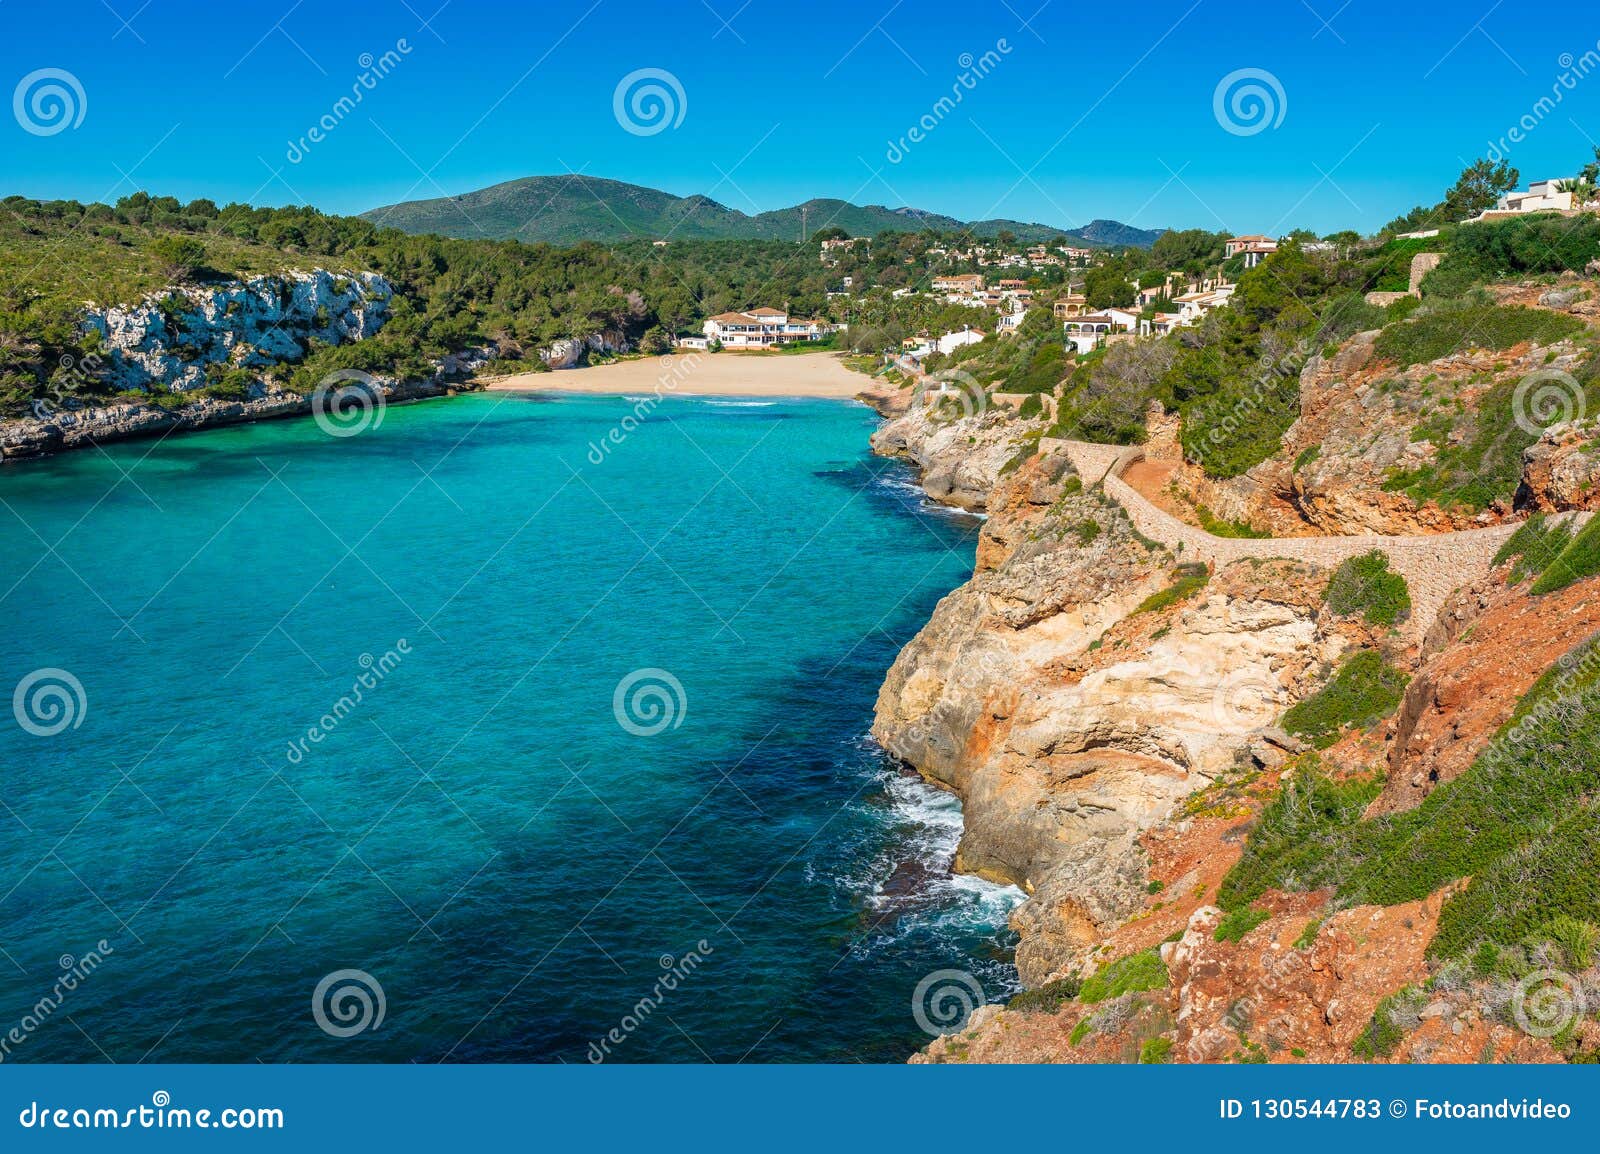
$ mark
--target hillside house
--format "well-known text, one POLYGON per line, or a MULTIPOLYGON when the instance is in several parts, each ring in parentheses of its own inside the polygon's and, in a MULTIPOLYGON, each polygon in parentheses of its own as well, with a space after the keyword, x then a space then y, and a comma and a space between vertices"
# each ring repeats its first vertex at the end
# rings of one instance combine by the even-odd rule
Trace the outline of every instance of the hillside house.
POLYGON ((1572 192, 1557 191, 1555 186, 1562 182, 1558 180, 1543 180, 1531 183, 1527 191, 1513 191, 1502 195, 1494 208, 1486 210, 1467 223, 1474 223, 1505 216, 1544 211, 1570 211, 1574 208, 1572 192))
POLYGON ((947 333, 939 337, 936 343, 937 351, 947 355, 964 346, 981 342, 988 335, 983 331, 968 327, 958 332, 947 333))
POLYGON ((725 348, 767 348, 799 341, 820 340, 832 327, 819 320, 791 318, 787 311, 762 307, 743 312, 724 313, 707 319, 703 329, 707 342, 718 342, 725 348))
POLYGON ((1087 298, 1084 294, 1069 292, 1065 295, 1056 299, 1053 304, 1053 315, 1058 319, 1065 319, 1081 316, 1088 312, 1087 298))
POLYGON ((933 291, 968 295, 980 292, 985 288, 985 278, 980 274, 958 274, 935 277, 932 282, 933 291))

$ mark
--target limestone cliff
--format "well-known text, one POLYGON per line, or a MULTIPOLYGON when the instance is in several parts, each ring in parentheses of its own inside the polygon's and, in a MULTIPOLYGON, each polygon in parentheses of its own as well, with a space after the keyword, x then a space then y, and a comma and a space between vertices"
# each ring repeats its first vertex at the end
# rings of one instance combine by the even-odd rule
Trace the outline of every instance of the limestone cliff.
MULTIPOLYGON (((171 287, 131 305, 86 305, 78 323, 97 351, 79 363, 62 362, 60 373, 75 385, 55 397, 36 401, 30 416, 0 422, 0 459, 23 459, 98 443, 310 413, 314 400, 284 388, 284 367, 298 363, 315 344, 339 345, 373 338, 389 319, 394 288, 386 278, 374 272, 341 273, 317 268, 212 285, 171 287), (249 383, 241 393, 224 398, 205 394, 218 368, 243 372, 249 383), (85 381, 109 399, 86 403, 80 398, 85 381), (189 394, 176 404, 167 394, 189 394)), ((430 375, 409 381, 371 374, 367 386, 390 403, 442 395, 496 354, 493 344, 458 351, 437 360, 430 375)))
POLYGON ((82 327, 99 336, 104 358, 97 375, 116 391, 186 391, 207 385, 206 367, 219 363, 245 368, 261 368, 301 359, 311 341, 336 345, 375 336, 387 319, 393 288, 385 278, 371 271, 346 275, 320 269, 261 277, 214 286, 170 288, 130 306, 89 306, 82 317, 82 327))
POLYGON ((965 830, 956 861, 960 869, 1021 885, 1031 896, 1013 920, 1022 937, 1016 956, 1023 981, 1034 985, 1075 964, 1140 903, 1147 879, 1138 838, 1183 799, 1219 776, 1286 706, 1306 694, 1350 642, 1321 604, 1328 574, 1311 564, 1246 560, 1223 566, 1213 577, 1141 534, 1093 477, 1087 485, 1065 452, 1049 449, 1030 457, 995 441, 996 426, 988 416, 940 425, 915 416, 890 424, 875 442, 920 462, 940 493, 970 493, 996 459, 1014 462, 980 504, 990 512, 979 542, 975 577, 940 603, 928 625, 894 662, 878 699, 874 733, 886 748, 964 799, 965 830))
MULTIPOLYGON (((919 463, 939 494, 987 511, 971 580, 947 596, 890 669, 877 701, 874 734, 885 748, 964 800, 957 869, 1021 885, 1029 897, 1013 914, 1018 972, 1029 992, 1005 1007, 982 1007, 958 1034, 935 1041, 916 1061, 1141 1061, 1560 1060, 1563 1053, 1516 1020, 1517 981, 1440 963, 1429 954, 1446 903, 1467 881, 1447 882, 1422 900, 1381 906, 1289 878, 1229 916, 1214 907, 1253 829, 1295 775, 1308 770, 1364 786, 1369 820, 1410 810, 1472 765, 1541 676, 1600 626, 1600 575, 1536 596, 1532 580, 1496 557, 1517 526, 1508 513, 1501 524, 1428 534, 1219 538, 1189 523, 1135 485, 1135 464, 1173 465, 1171 422, 1158 413, 1146 446, 1126 449, 1039 437, 1030 425, 982 416, 935 420, 913 412, 888 424, 874 444, 919 463), (1375 651, 1410 681, 1398 706, 1309 749, 1277 728, 1286 710, 1328 686, 1330 673, 1354 651, 1375 651), (1414 612, 1391 627, 1333 611, 1327 593, 1334 567, 1377 548, 1407 581, 1414 612), (1093 1002, 1072 992, 1116 966, 1140 978, 1127 992, 1093 1002)), ((1523 485, 1560 539, 1586 525, 1588 425, 1557 426, 1523 455, 1523 485)), ((1588 1023, 1565 1047, 1600 1048, 1600 1023, 1588 1023)), ((1414 511, 1394 524, 1420 528, 1414 511)))

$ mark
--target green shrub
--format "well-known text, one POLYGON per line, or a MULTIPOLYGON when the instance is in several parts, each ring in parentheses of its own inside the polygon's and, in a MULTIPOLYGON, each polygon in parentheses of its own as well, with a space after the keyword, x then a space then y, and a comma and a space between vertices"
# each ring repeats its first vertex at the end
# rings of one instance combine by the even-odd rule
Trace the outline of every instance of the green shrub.
POLYGON ((1082 983, 1079 979, 1069 977, 1050 982, 1035 989, 1022 991, 1012 997, 1006 1004, 1008 1009, 1031 1013, 1037 1012, 1054 1013, 1065 1003, 1073 1000, 1078 996, 1082 983))
POLYGON ((1381 783, 1365 779, 1337 780, 1325 774, 1315 756, 1298 764, 1297 772, 1282 788, 1277 798, 1264 810, 1251 832, 1239 861, 1225 877, 1218 891, 1218 903, 1225 911, 1245 908, 1268 888, 1283 888, 1287 879, 1305 877, 1313 887, 1322 884, 1321 864, 1339 852, 1347 833, 1381 789, 1381 783))
POLYGON ((1545 568, 1531 588, 1532 593, 1540 595, 1561 590, 1581 579, 1600 572, 1600 515, 1592 518, 1545 568))
POLYGON ((1308 949, 1313 945, 1323 922, 1323 918, 1314 918, 1309 921, 1293 944, 1295 949, 1308 949))
POLYGON ((1553 919, 1543 927, 1538 936, 1553 943, 1561 948, 1566 964, 1578 970, 1585 970, 1592 964, 1597 946, 1600 946, 1600 927, 1592 923, 1564 914, 1553 919))
POLYGON ((1293 463, 1292 472, 1297 473, 1317 460, 1321 454, 1321 443, 1315 443, 1300 452, 1293 463))
POLYGON ((1374 256, 1374 266, 1369 283, 1371 291, 1406 292, 1410 286, 1410 271, 1412 260, 1418 254, 1434 250, 1438 240, 1434 238, 1398 238, 1388 241, 1374 256))
POLYGON ((1600 256, 1600 219, 1589 216, 1568 219, 1551 214, 1538 214, 1505 219, 1452 229, 1443 237, 1446 259, 1424 282, 1425 293, 1460 293, 1470 286, 1508 277, 1567 271, 1582 272, 1588 262, 1600 256))
POLYGON ((1095 1004, 1128 993, 1167 988, 1170 977, 1156 950, 1150 949, 1118 959, 1082 982, 1077 998, 1085 1004, 1095 1004))
POLYGON ((1187 565, 1178 567, 1174 581, 1167 588, 1149 596, 1132 611, 1131 616, 1162 610, 1186 600, 1207 586, 1210 578, 1209 571, 1204 566, 1187 565))
POLYGON ((1529 339, 1546 345, 1582 331, 1584 323, 1568 315, 1518 306, 1504 306, 1474 301, 1444 303, 1417 314, 1413 319, 1385 327, 1376 340, 1375 353, 1404 367, 1434 360, 1467 348, 1502 350, 1529 339))
POLYGON ((1562 552, 1571 540, 1572 534, 1570 522, 1552 522, 1542 513, 1537 513, 1524 522, 1500 549, 1493 561, 1495 567, 1513 561, 1508 577, 1508 584, 1516 585, 1529 576, 1540 576, 1562 552))
MULTIPOLYGON (((1442 506, 1483 510, 1496 501, 1511 501, 1522 478, 1522 452, 1538 438, 1538 431, 1518 419, 1515 398, 1517 383, 1509 380, 1492 385, 1479 397, 1475 411, 1462 429, 1460 443, 1442 442, 1432 460, 1409 472, 1396 473, 1384 482, 1385 490, 1403 492, 1419 503, 1434 500, 1442 506)), ((1600 399, 1600 392, 1587 386, 1585 405, 1600 399)))
POLYGON ((1407 1031, 1396 1019, 1415 1007, 1416 993, 1408 987, 1380 1000, 1367 1027, 1352 1044, 1352 1051, 1358 1057, 1371 1061, 1391 1056, 1405 1037, 1407 1031))
POLYGON ((1042 416, 1044 411, 1043 402, 1039 394, 1028 394, 1019 405, 1017 412, 1021 418, 1030 419, 1042 416))
POLYGON ((1600 811, 1600 663, 1588 658, 1587 643, 1562 659, 1525 694, 1509 722, 1463 775, 1439 786, 1414 810, 1362 821, 1361 812, 1379 787, 1374 783, 1332 784, 1316 774, 1300 772, 1265 812, 1219 892, 1219 905, 1230 910, 1247 905, 1268 888, 1338 889, 1342 904, 1392 904, 1420 900, 1459 878, 1471 881, 1445 904, 1429 953, 1441 959, 1474 955, 1492 965, 1561 916, 1600 923, 1600 811))
POLYGON ((1381 654, 1373 650, 1360 650, 1342 663, 1332 679, 1314 694, 1286 711, 1281 722, 1285 730, 1308 741, 1320 750, 1332 745, 1347 727, 1368 728, 1392 713, 1402 698, 1408 679, 1405 674, 1385 662, 1381 654))
POLYGON ((1327 602, 1334 612, 1342 616, 1360 612, 1369 623, 1389 627, 1409 616, 1412 606, 1404 576, 1391 570, 1388 558, 1381 551, 1375 550, 1366 554, 1347 559, 1336 569, 1327 589, 1327 602))
POLYGON ((1157 1036, 1146 1040, 1141 1046, 1138 1060, 1140 1064, 1164 1064, 1168 1063, 1173 1045, 1172 1039, 1162 1036, 1157 1036))
POLYGON ((1232 521, 1216 517, 1208 507, 1198 504, 1195 509, 1202 528, 1216 537, 1231 538, 1264 539, 1271 537, 1270 533, 1256 529, 1246 521, 1232 521))
POLYGON ((1250 907, 1246 907, 1227 913, 1218 924, 1214 933, 1214 940, 1219 941, 1238 942, 1249 932, 1270 918, 1270 911, 1250 907))

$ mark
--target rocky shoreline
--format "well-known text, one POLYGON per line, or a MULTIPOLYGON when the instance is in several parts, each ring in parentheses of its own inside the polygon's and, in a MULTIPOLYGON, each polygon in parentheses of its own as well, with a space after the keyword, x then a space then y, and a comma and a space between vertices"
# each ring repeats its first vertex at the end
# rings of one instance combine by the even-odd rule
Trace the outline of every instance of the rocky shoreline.
MULTIPOLYGON (((936 1039, 912 1061, 1349 1061, 1375 1013, 1430 980, 1429 946, 1455 882, 1416 903, 1389 907, 1354 903, 1331 891, 1268 891, 1241 930, 1222 933, 1221 887, 1264 808, 1307 764, 1336 775, 1387 775, 1370 815, 1410 810, 1472 763, 1541 674, 1600 622, 1591 580, 1538 604, 1489 557, 1515 524, 1379 541, 1395 557, 1426 551, 1437 574, 1411 569, 1418 618, 1384 626, 1329 605, 1328 585, 1341 559, 1372 546, 1373 538, 1219 539, 1175 519, 1160 527, 1147 497, 1115 477, 1135 453, 1052 439, 1044 424, 1003 407, 953 412, 906 391, 882 402, 872 450, 913 463, 931 500, 985 515, 971 579, 948 594, 889 669, 876 703, 873 735, 892 756, 963 801, 955 870, 1019 886, 1027 898, 1011 915, 1023 1000, 981 1007, 958 1033, 936 1039), (1316 750, 1278 728, 1287 709, 1314 696, 1348 657, 1376 652, 1411 681, 1400 708, 1375 726, 1350 729, 1316 750), (1115 967, 1145 967, 1150 983, 1100 1006, 1058 994, 1115 967)), ((1555 1051, 1507 1021, 1499 985, 1462 983, 1423 1003, 1393 1061, 1550 1060, 1555 1051)), ((1552 453, 1593 442, 1586 429, 1554 428, 1524 454, 1524 488, 1575 530, 1590 515, 1547 480, 1552 453)), ((1164 415, 1152 413, 1150 445, 1159 445, 1164 415)))
MULTIPOLYGON (((313 397, 279 390, 237 402, 206 397, 172 408, 136 402, 64 412, 43 420, 27 419, 0 421, 0 461, 7 463, 35 459, 67 451, 128 440, 163 436, 173 432, 191 432, 262 421, 310 416, 314 410, 313 397)), ((381 392, 385 406, 454 395, 474 387, 469 384, 449 384, 437 379, 413 382, 380 382, 372 386, 381 392)))
POLYGON ((951 421, 917 405, 892 418, 873 437, 874 451, 913 462, 931 499, 988 515, 977 549, 974 578, 942 600, 927 626, 896 658, 878 698, 874 734, 884 747, 929 780, 963 797, 965 827, 956 868, 1021 887, 1029 896, 1014 916, 1019 975, 1031 987, 1079 967, 1112 929, 1138 908, 1150 882, 1140 836, 1171 813, 1179 801, 1219 778, 1254 741, 1281 757, 1298 744, 1268 729, 1269 714, 1311 689, 1319 667, 1335 658, 1354 640, 1319 613, 1322 575, 1311 565, 1225 566, 1203 608, 1135 611, 1183 576, 1178 556, 1138 533, 1127 517, 1059 451, 1018 451, 1043 430, 1003 408, 951 421), (1227 685, 1236 700, 1218 699, 1217 685, 1227 685))

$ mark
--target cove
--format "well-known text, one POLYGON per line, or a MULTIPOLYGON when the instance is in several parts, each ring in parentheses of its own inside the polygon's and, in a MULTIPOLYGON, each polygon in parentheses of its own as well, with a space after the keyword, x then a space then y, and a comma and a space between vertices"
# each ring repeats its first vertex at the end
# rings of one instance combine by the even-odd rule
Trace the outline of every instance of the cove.
POLYGON ((347 438, 295 420, 112 446, 0 471, 0 585, 6 617, 5 691, 39 674, 0 734, 0 1034, 28 1018, 5 1061, 901 1061, 926 1039, 911 1011, 916 983, 941 968, 970 972, 992 1001, 1014 989, 1005 919, 1017 892, 948 873, 960 819, 954 801, 901 774, 866 736, 882 674, 940 597, 970 574, 978 522, 928 506, 903 466, 869 455, 870 411, 841 401, 670 398, 616 438, 634 403, 623 397, 471 396, 386 410, 380 424, 347 438), (373 980, 364 1003, 330 977, 353 971, 373 980), (33 695, 70 674, 54 705, 33 695))

